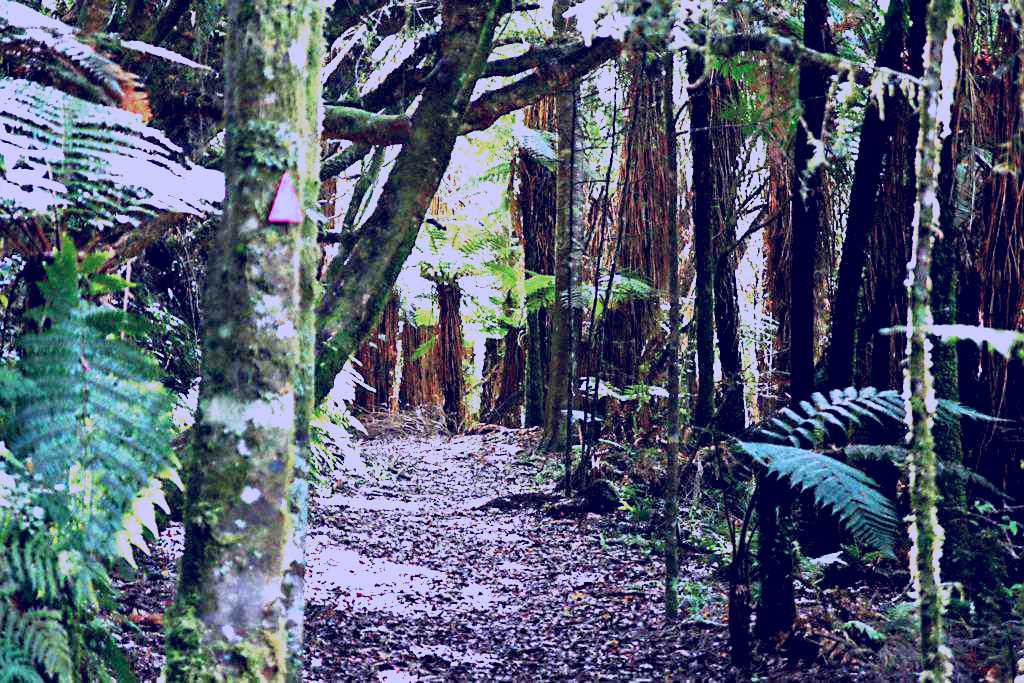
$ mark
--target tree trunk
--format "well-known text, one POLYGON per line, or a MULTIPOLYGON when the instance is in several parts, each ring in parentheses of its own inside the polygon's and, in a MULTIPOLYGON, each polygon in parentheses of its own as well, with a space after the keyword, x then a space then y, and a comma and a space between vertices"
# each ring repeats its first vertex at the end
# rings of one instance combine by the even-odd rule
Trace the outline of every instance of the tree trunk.
POLYGON ((415 408, 425 406, 439 407, 443 405, 438 374, 440 363, 437 326, 425 326, 417 327, 411 320, 406 320, 402 330, 402 346, 403 362, 399 393, 399 402, 401 406, 415 408), (430 347, 421 351, 423 345, 430 342, 430 347), (419 351, 419 356, 414 358, 419 351))
POLYGON ((712 130, 717 131, 715 135, 712 194, 716 218, 713 238, 715 257, 714 296, 714 315, 722 382, 718 411, 715 417, 715 429, 726 434, 739 435, 746 426, 743 373, 739 334, 740 326, 736 270, 738 261, 736 239, 737 165, 741 141, 740 128, 730 125, 723 113, 730 106, 734 104, 735 85, 724 77, 716 76, 711 80, 709 87, 712 130))
MULTIPOLYGON (((703 442, 707 440, 706 430, 710 429, 714 415, 714 295, 715 264, 713 242, 713 227, 715 219, 711 190, 714 186, 712 146, 709 128, 711 119, 709 86, 707 80, 690 92, 690 121, 693 174, 693 199, 692 220, 694 232, 694 260, 696 276, 696 292, 694 306, 694 317, 696 328, 697 379, 698 389, 693 412, 693 423, 698 440, 703 442)), ((702 54, 691 50, 687 55, 687 72, 690 83, 697 83, 704 77, 706 67, 702 54)))
MULTIPOLYGON (((521 222, 524 252, 524 267, 528 274, 553 275, 555 271, 554 254, 555 202, 555 174, 525 150, 521 150, 517 156, 515 167, 516 191, 512 209, 514 216, 521 222)), ((524 387, 525 427, 543 426, 547 388, 546 380, 550 359, 550 323, 548 306, 527 311, 526 364, 524 387)), ((550 131, 555 128, 553 100, 548 98, 527 109, 523 124, 540 130, 550 131)))
MULTIPOLYGON (((664 77, 659 62, 647 63, 645 56, 637 55, 627 69, 630 79, 627 99, 629 103, 620 172, 621 186, 617 215, 622 224, 617 251, 617 272, 642 279, 660 293, 668 288, 668 199, 674 191, 666 164, 667 148, 664 126, 663 101, 664 77)), ((620 387, 650 382, 651 378, 641 375, 643 366, 649 364, 650 349, 663 347, 664 339, 659 328, 660 308, 657 297, 623 302, 603 314, 608 317, 604 328, 604 369, 612 371, 603 378, 620 387)), ((649 414, 637 420, 642 423, 649 421, 649 414)))
MULTIPOLYGON (((807 399, 815 386, 814 370, 815 306, 817 249, 825 218, 824 197, 824 160, 815 156, 815 145, 821 143, 829 87, 827 77, 814 68, 801 66, 799 88, 802 116, 797 128, 794 148, 793 193, 791 198, 793 235, 790 292, 790 396, 793 401, 807 399)), ((809 48, 824 52, 832 51, 826 0, 806 0, 804 7, 804 44, 809 48)))
POLYGON ((392 401, 398 361, 398 341, 399 299, 397 294, 393 294, 385 308, 375 334, 363 344, 356 356, 360 363, 359 370, 364 380, 374 391, 370 391, 362 387, 356 387, 356 404, 364 410, 394 412, 398 407, 392 401))
POLYGON ((268 223, 267 216, 284 172, 290 174, 304 206, 313 207, 318 197, 320 68, 322 60, 322 12, 320 3, 301 0, 286 7, 264 0, 232 0, 228 6, 225 109, 227 125, 225 168, 227 191, 222 222, 210 251, 204 308, 205 334, 199 407, 187 473, 189 482, 185 518, 186 538, 176 601, 169 612, 167 632, 167 680, 244 680, 279 681, 302 674, 287 671, 301 647, 301 582, 303 517, 289 499, 301 489, 312 397, 308 389, 312 370, 312 279, 316 267, 315 224, 300 216, 297 223, 268 223), (300 479, 297 483, 293 472, 298 461, 300 479))
POLYGON ((424 91, 412 119, 409 141, 404 145, 385 183, 373 213, 360 228, 360 237, 345 260, 336 259, 329 268, 318 312, 316 395, 318 399, 326 396, 343 365, 377 323, 404 262, 413 249, 423 218, 447 167, 476 83, 484 71, 499 18, 510 0, 492 0, 486 3, 453 0, 441 4, 440 50, 442 57, 431 75, 431 83, 424 91))
POLYGON ((439 281, 435 283, 439 309, 439 318, 437 346, 439 357, 439 377, 445 417, 449 430, 454 433, 462 431, 466 425, 465 384, 463 363, 465 358, 460 308, 461 304, 461 290, 457 282, 439 281))
POLYGON ((951 121, 951 108, 957 76, 957 64, 954 52, 955 31, 963 16, 957 0, 933 0, 928 12, 923 81, 919 105, 919 132, 916 163, 917 209, 912 227, 912 247, 908 270, 909 310, 907 330, 907 365, 904 394, 906 400, 911 452, 909 465, 911 510, 911 572, 919 608, 922 667, 921 680, 948 681, 952 676, 952 665, 944 634, 943 616, 946 597, 939 572, 944 534, 937 517, 938 491, 936 480, 937 467, 932 430, 935 408, 935 394, 932 386, 929 329, 932 324, 930 292, 933 241, 940 228, 939 183, 943 135, 947 135, 951 121))
MULTIPOLYGON (((555 111, 558 132, 556 181, 555 268, 555 285, 556 301, 552 308, 551 358, 549 368, 543 444, 548 451, 563 451, 564 486, 567 491, 571 489, 572 468, 571 455, 571 428, 575 374, 574 311, 573 293, 578 252, 576 240, 577 201, 582 188, 575 187, 577 168, 575 157, 577 128, 577 107, 578 84, 570 81, 555 96, 555 111)), ((561 18, 561 3, 556 3, 556 25, 561 33, 569 33, 568 27, 561 18)))
MULTIPOLYGON (((792 221, 792 241, 789 291, 790 297, 790 399, 793 403, 807 399, 814 390, 815 310, 817 247, 824 217, 824 187, 823 160, 815 158, 815 143, 821 144, 828 91, 828 81, 819 71, 801 66, 799 88, 802 111, 801 123, 797 127, 794 151, 793 192, 791 197, 792 221)), ((771 477, 763 477, 759 483, 758 516, 761 532, 758 554, 761 577, 761 591, 757 611, 757 628, 759 636, 768 644, 785 640, 791 631, 796 614, 793 581, 794 566, 792 504, 792 495, 786 485, 771 477)), ((827 0, 806 0, 804 7, 804 42, 807 47, 823 52, 831 50, 827 0)))
MULTIPOLYGON (((828 363, 828 381, 830 387, 843 388, 854 385, 854 363, 856 343, 856 322, 867 255, 868 240, 875 216, 876 203, 882 178, 884 154, 894 133, 897 117, 892 115, 894 100, 903 94, 886 97, 889 115, 884 120, 876 98, 869 98, 861 128, 857 158, 855 163, 845 235, 842 249, 835 300, 833 304, 828 363)), ((898 69, 902 67, 902 50, 904 46, 904 26, 906 7, 904 0, 892 0, 888 9, 876 63, 879 67, 898 69)))
POLYGON ((662 113, 667 152, 665 165, 667 170, 668 204, 667 208, 668 248, 669 332, 668 340, 669 354, 667 371, 668 411, 666 442, 667 478, 665 497, 665 604, 666 614, 673 619, 677 615, 679 599, 677 587, 679 572, 677 521, 678 513, 679 470, 678 458, 682 440, 680 422, 680 332, 682 324, 679 285, 679 260, 678 197, 675 191, 677 184, 677 146, 674 99, 674 56, 670 51, 661 61, 663 82, 662 93, 662 113))

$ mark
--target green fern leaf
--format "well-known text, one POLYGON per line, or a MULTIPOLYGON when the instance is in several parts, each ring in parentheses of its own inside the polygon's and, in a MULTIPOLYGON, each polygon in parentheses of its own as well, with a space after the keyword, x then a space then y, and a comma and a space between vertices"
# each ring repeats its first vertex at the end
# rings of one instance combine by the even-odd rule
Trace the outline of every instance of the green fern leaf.
POLYGON ((772 475, 788 482, 793 488, 811 493, 818 504, 834 513, 858 541, 887 553, 892 553, 900 523, 895 507, 887 497, 877 490, 877 484, 866 474, 846 464, 825 455, 804 449, 765 443, 740 442, 739 446, 772 475))

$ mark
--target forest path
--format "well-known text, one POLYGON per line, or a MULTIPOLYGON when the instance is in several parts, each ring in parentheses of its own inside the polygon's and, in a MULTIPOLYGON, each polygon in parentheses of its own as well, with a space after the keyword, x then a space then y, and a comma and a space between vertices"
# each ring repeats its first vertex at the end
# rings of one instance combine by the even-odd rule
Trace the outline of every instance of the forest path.
MULTIPOLYGON (((508 510, 473 509, 496 496, 545 489, 535 478, 538 465, 526 457, 535 435, 529 431, 501 429, 481 435, 379 439, 360 444, 365 464, 312 495, 308 550, 305 680, 310 683, 362 681, 663 681, 671 671, 674 680, 725 680, 728 657, 724 626, 683 621, 666 625, 662 605, 662 558, 630 543, 619 527, 621 515, 551 518, 534 507, 508 510)), ((139 555, 139 575, 117 581, 128 620, 117 635, 142 683, 156 682, 163 663, 163 614, 173 599, 184 534, 180 524, 168 524, 149 556, 139 555)), ((684 578, 707 587, 707 563, 697 556, 684 563, 684 578)), ((705 612, 722 613, 721 604, 707 603, 705 612)))
POLYGON ((601 527, 611 523, 596 517, 553 519, 534 509, 500 511, 473 509, 494 496, 537 489, 535 465, 523 460, 524 432, 502 430, 484 435, 376 441, 363 444, 367 475, 336 484, 332 493, 317 496, 312 508, 307 595, 307 681, 570 680, 662 680, 670 670, 683 679, 714 677, 726 660, 721 629, 693 625, 666 625, 661 608, 661 559, 632 546, 602 543, 601 527))

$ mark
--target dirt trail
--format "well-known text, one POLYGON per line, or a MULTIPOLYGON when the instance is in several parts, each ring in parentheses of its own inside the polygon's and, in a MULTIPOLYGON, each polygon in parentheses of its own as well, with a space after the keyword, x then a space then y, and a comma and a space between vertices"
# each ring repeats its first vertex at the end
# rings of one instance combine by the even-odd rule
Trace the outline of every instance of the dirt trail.
MULTIPOLYGON (((611 541, 613 518, 551 518, 534 509, 503 511, 473 509, 494 496, 539 489, 535 465, 522 459, 527 432, 502 430, 484 435, 370 441, 361 445, 365 465, 359 477, 351 473, 313 495, 307 581, 306 681, 462 681, 663 680, 670 671, 676 680, 723 680, 727 654, 723 644, 724 628, 698 624, 666 625, 661 610, 661 559, 636 548, 611 541)), ((137 580, 120 582, 130 619, 120 640, 132 659, 141 681, 155 681, 163 664, 162 614, 173 598, 176 562, 182 549, 182 527, 173 524, 165 530, 137 580)))
POLYGON ((662 680, 670 670, 687 679, 699 668, 705 675, 725 662, 725 652, 706 653, 697 641, 715 637, 689 624, 686 637, 664 622, 660 612, 660 560, 635 549, 602 544, 598 518, 553 519, 533 510, 474 510, 480 503, 497 495, 536 489, 534 467, 520 458, 522 432, 507 430, 486 435, 370 443, 363 449, 369 470, 366 479, 338 485, 334 493, 318 497, 314 510, 307 597, 307 681, 522 680, 662 680))

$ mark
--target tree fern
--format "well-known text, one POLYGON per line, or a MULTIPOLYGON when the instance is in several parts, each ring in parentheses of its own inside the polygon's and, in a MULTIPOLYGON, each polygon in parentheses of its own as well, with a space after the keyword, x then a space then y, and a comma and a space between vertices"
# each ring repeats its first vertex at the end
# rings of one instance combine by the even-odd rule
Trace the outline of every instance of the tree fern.
POLYGON ((171 398, 159 382, 157 365, 125 339, 124 313, 87 302, 82 292, 104 293, 124 285, 118 278, 95 273, 109 254, 88 255, 80 262, 70 238, 47 266, 47 279, 39 285, 46 304, 32 313, 44 331, 21 338, 22 357, 18 369, 6 371, 0 385, 0 411, 12 413, 6 435, 10 450, 0 447, 0 681, 134 681, 129 665, 96 611, 115 594, 105 567, 117 557, 133 562, 131 545, 145 548, 144 528, 156 533, 154 505, 166 507, 160 479, 177 480, 171 442, 171 398))
POLYGON ((41 82, 96 103, 119 107, 142 114, 148 112, 145 96, 134 76, 90 46, 76 39, 73 28, 17 2, 0 0, 0 65, 5 75, 41 82))
MULTIPOLYGON (((859 389, 850 387, 825 394, 815 392, 809 401, 801 401, 797 409, 784 407, 755 432, 754 437, 766 442, 748 441, 740 442, 740 447, 771 474, 786 480, 795 488, 812 493, 819 504, 833 512, 858 540, 888 552, 892 549, 899 522, 894 506, 870 477, 851 465, 814 450, 831 445, 845 445, 843 451, 849 462, 886 461, 899 466, 906 460, 908 450, 896 445, 848 445, 857 428, 874 427, 895 437, 895 428, 902 427, 905 417, 904 399, 897 391, 881 391, 870 387, 859 389)), ((939 400, 937 414, 938 420, 971 419, 981 421, 1000 421, 950 400, 939 400)), ((990 490, 995 487, 981 477, 962 467, 948 465, 944 468, 949 476, 956 476, 990 490)))
MULTIPOLYGON (((902 424, 906 416, 904 400, 901 394, 893 390, 880 391, 871 387, 859 389, 851 387, 841 390, 832 390, 827 396, 818 392, 813 393, 810 401, 801 401, 797 410, 785 406, 757 431, 757 435, 773 443, 786 444, 801 448, 819 448, 831 444, 841 444, 847 441, 857 427, 892 428, 902 424)), ((978 421, 999 422, 1003 421, 962 405, 955 401, 940 399, 936 419, 947 421, 962 418, 978 421)))
POLYGON ((758 431, 758 435, 776 443, 787 444, 800 448, 811 448, 847 439, 854 428, 867 423, 883 426, 889 421, 901 422, 905 411, 901 397, 894 391, 880 391, 871 387, 856 389, 851 387, 841 390, 833 390, 826 396, 818 391, 811 395, 811 401, 801 401, 799 407, 803 414, 791 408, 783 408, 758 431))
POLYGON ((48 301, 41 315, 50 325, 45 332, 23 337, 21 372, 36 388, 30 400, 20 400, 15 415, 16 432, 10 442, 11 451, 22 461, 29 462, 51 494, 44 497, 59 523, 80 526, 87 545, 108 548, 129 560, 125 539, 142 548, 140 522, 152 519, 152 504, 163 500, 153 492, 140 503, 139 492, 151 490, 151 482, 178 464, 170 448, 172 399, 159 382, 159 371, 156 362, 116 336, 101 332, 112 312, 82 300, 77 279, 77 256, 69 239, 47 268, 48 282, 41 288, 48 301))
POLYGON ((167 213, 206 215, 224 195, 221 174, 191 165, 176 146, 157 130, 144 125, 138 116, 122 110, 88 102, 55 89, 22 79, 0 79, 0 127, 4 132, 0 142, 0 220, 15 222, 60 221, 70 228, 102 230, 124 225, 135 226, 150 218, 167 213))
MULTIPOLYGON (((156 129, 144 125, 149 115, 145 94, 134 76, 91 47, 77 40, 71 27, 10 0, 0 0, 0 122, 0 220, 12 227, 11 237, 22 247, 23 254, 46 252, 51 247, 34 227, 40 223, 55 224, 92 239, 96 231, 134 227, 161 214, 207 215, 223 197, 222 174, 191 165, 179 148, 156 129)), ((133 46, 158 55, 151 46, 133 46)))
POLYGON ((867 475, 857 469, 826 455, 796 447, 765 443, 739 442, 740 447, 771 474, 787 481, 796 489, 811 492, 818 504, 834 513, 858 541, 888 553, 892 552, 900 522, 895 507, 887 497, 877 490, 877 484, 867 475))

